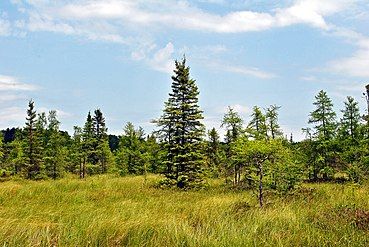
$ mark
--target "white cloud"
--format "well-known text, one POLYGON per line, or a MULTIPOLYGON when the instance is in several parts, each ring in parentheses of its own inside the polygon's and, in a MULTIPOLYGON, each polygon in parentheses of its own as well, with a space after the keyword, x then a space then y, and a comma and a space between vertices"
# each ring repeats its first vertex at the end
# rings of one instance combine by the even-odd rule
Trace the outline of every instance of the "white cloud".
POLYGON ((2 129, 7 128, 11 126, 16 126, 18 127, 22 125, 22 121, 23 123, 25 120, 26 113, 25 109, 24 109, 20 107, 9 107, 7 108, 3 108, 0 112, 0 129, 2 129))
POLYGON ((246 76, 250 76, 262 79, 271 79, 276 77, 276 75, 272 73, 264 71, 258 68, 238 65, 234 65, 222 63, 215 61, 206 61, 205 65, 215 70, 225 71, 227 72, 245 75, 246 76))
POLYGON ((153 69, 157 71, 158 71, 171 74, 173 71, 174 67, 173 56, 174 50, 174 46, 170 41, 166 46, 161 49, 158 50, 150 57, 143 51, 142 50, 132 54, 132 58, 136 60, 143 60, 153 69))
POLYGON ((335 72, 356 77, 369 78, 369 38, 361 34, 351 30, 336 28, 335 32, 332 34, 342 37, 355 45, 357 49, 350 57, 342 58, 336 60, 329 63, 329 69, 335 72))
POLYGON ((17 101, 15 100, 25 99, 25 97, 20 95, 12 94, 0 94, 0 103, 8 102, 17 101))
POLYGON ((244 105, 238 104, 235 104, 231 105, 222 107, 218 110, 218 114, 219 113, 224 115, 227 111, 228 112, 229 107, 230 107, 236 112, 240 114, 240 115, 247 116, 252 112, 252 109, 249 107, 244 105))
POLYGON ((33 91, 37 89, 38 88, 34 85, 21 82, 16 78, 11 76, 0 75, 0 91, 33 91))
POLYGON ((230 12, 224 15, 219 15, 205 11, 185 1, 176 1, 172 0, 164 1, 145 1, 115 0, 96 0, 94 1, 84 0, 78 1, 28 1, 33 7, 30 18, 30 30, 49 30, 62 31, 68 33, 73 32, 74 29, 83 22, 85 23, 111 21, 110 24, 118 27, 122 27, 153 26, 157 27, 196 30, 221 33, 231 33, 255 31, 260 31, 276 27, 283 27, 298 24, 305 24, 324 29, 328 28, 325 17, 335 14, 344 10, 352 5, 356 0, 298 0, 288 7, 275 9, 269 12, 259 12, 246 10, 230 12))
POLYGON ((0 112, 0 129, 12 126, 21 126, 25 120, 26 111, 24 108, 16 106, 18 103, 22 102, 23 105, 27 96, 23 94, 25 94, 38 89, 38 87, 32 84, 25 83, 21 82, 16 78, 11 76, 0 75, 0 108, 2 109, 0 112))
POLYGON ((151 66, 155 69, 160 71, 169 72, 167 71, 172 72, 174 68, 172 55, 174 52, 174 47, 172 43, 168 43, 165 47, 159 50, 155 53, 153 57, 150 61, 151 66))
POLYGON ((37 109, 36 109, 38 113, 44 112, 45 114, 46 112, 46 116, 49 112, 49 111, 54 110, 56 111, 57 115, 58 118, 63 119, 69 118, 73 116, 73 114, 66 112, 62 110, 56 109, 50 109, 45 107, 41 107, 37 109))
POLYGON ((11 25, 9 21, 5 19, 2 19, 0 16, 0 36, 9 36, 11 33, 11 25))

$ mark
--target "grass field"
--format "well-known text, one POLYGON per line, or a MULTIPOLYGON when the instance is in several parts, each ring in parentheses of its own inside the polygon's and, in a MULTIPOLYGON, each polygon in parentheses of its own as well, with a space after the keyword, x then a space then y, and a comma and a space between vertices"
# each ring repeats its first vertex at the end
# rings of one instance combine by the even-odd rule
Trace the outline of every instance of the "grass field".
POLYGON ((209 190, 188 192, 156 189, 152 186, 159 177, 149 176, 145 185, 143 177, 116 177, 111 175, 91 177, 83 181, 71 177, 56 181, 36 181, 14 180, 0 183, 0 246, 369 246, 369 200, 369 186, 361 186, 334 184, 305 184, 299 193, 282 197, 271 195, 267 196, 267 206, 262 209, 258 208, 255 196, 251 191, 244 192, 227 190, 221 186, 221 181, 214 181, 209 190))

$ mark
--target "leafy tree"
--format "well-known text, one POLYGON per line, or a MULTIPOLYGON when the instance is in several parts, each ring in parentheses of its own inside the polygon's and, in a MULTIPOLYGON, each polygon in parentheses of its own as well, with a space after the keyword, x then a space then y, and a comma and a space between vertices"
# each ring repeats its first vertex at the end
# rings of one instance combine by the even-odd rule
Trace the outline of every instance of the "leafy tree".
POLYGON ((269 185, 269 189, 276 189, 280 191, 288 191, 294 189, 301 180, 301 167, 294 163, 290 158, 292 156, 291 151, 285 146, 283 144, 282 140, 248 140, 246 137, 238 139, 234 148, 234 152, 237 156, 239 160, 243 161, 248 169, 248 174, 252 180, 252 184, 258 191, 258 198, 260 207, 264 206, 264 195, 265 185, 269 185))
POLYGON ((190 69, 186 64, 186 60, 185 58, 180 62, 175 60, 175 69, 172 78, 172 91, 169 95, 169 99, 165 105, 162 117, 157 122, 161 133, 165 133, 166 138, 170 138, 168 145, 170 149, 166 160, 168 169, 165 174, 168 180, 173 180, 177 187, 182 188, 188 188, 202 186, 204 180, 203 175, 203 157, 201 148, 202 142, 202 138, 204 134, 204 127, 201 121, 203 119, 202 112, 198 104, 198 98, 199 92, 195 80, 190 78, 190 69))
POLYGON ((34 101, 30 100, 28 106, 25 131, 27 137, 25 141, 24 151, 26 159, 25 161, 27 176, 28 179, 34 179, 39 178, 41 172, 42 160, 42 144, 39 132, 38 131, 40 128, 42 121, 41 116, 37 122, 36 117, 36 112, 34 109, 34 101))

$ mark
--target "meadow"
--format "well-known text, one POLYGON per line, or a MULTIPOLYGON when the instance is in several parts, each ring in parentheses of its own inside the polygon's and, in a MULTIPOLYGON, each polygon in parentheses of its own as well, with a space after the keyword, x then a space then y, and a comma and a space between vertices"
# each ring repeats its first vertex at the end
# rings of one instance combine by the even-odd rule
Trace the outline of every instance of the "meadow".
POLYGON ((209 189, 198 191, 183 191, 172 189, 161 189, 154 186, 160 177, 156 176, 140 177, 120 177, 112 175, 93 176, 82 180, 73 177, 69 177, 54 181, 31 181, 20 179, 14 179, 0 183, 0 246, 369 246, 369 185, 335 184, 331 183, 317 184, 303 184, 297 192, 287 195, 266 194, 266 204, 264 208, 259 208, 255 193, 251 191, 233 190, 225 187, 221 180, 212 180, 209 189))

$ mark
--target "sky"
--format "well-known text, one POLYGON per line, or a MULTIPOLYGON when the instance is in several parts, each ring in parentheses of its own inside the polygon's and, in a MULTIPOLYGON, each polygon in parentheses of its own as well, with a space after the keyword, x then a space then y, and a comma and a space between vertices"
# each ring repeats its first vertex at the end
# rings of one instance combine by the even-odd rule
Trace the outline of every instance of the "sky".
POLYGON ((169 93, 174 60, 186 56, 192 78, 196 80, 200 91, 200 105, 204 113, 204 122, 207 128, 215 127, 224 133, 220 126, 222 118, 228 106, 233 107, 243 118, 246 124, 249 120, 252 108, 256 105, 264 109, 273 104, 281 106, 279 120, 284 133, 289 136, 291 132, 296 140, 304 138, 301 128, 308 126, 309 113, 314 109, 313 103, 315 95, 321 90, 325 90, 332 99, 339 119, 347 96, 352 96, 359 102, 363 115, 365 110, 364 86, 369 83, 369 0, 232 0, 57 0, 0 0, 0 128, 24 126, 28 101, 33 98, 38 112, 56 110, 61 121, 61 129, 72 132, 74 125, 83 126, 88 112, 100 107, 105 116, 109 133, 120 134, 128 120, 137 126, 142 126, 149 134, 155 127, 150 121, 159 117, 169 93))

